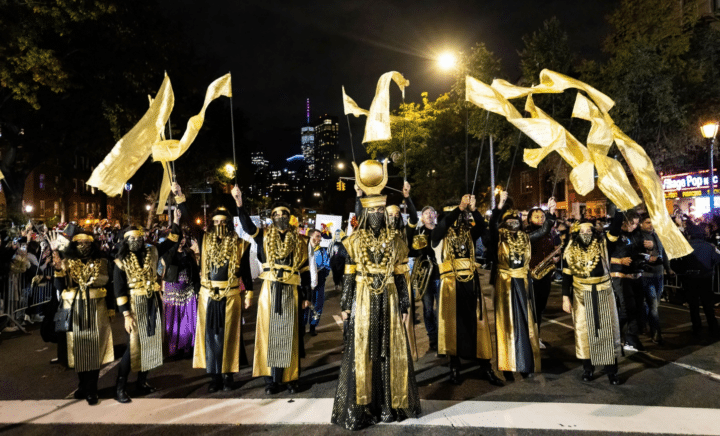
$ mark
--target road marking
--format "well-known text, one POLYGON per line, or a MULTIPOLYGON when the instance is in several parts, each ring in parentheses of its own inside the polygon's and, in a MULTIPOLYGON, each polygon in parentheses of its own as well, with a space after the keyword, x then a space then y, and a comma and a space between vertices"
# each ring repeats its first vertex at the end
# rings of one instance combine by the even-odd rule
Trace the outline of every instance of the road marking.
POLYGON ((653 359, 658 360, 663 362, 681 367, 688 370, 696 372, 709 377, 714 380, 720 381, 720 375, 700 368, 695 366, 673 361, 667 360, 652 354, 646 351, 642 351, 641 353, 653 359))
MULTIPOLYGON (((105 399, 91 409, 81 400, 0 401, 0 424, 65 424, 184 425, 330 425, 333 398, 313 399, 155 399, 139 398, 126 405, 105 399)), ((410 419, 390 425, 411 427, 420 426, 464 427, 588 431, 616 433, 717 434, 717 424, 720 420, 720 409, 573 403, 549 403, 486 401, 463 401, 421 400, 423 415, 417 419, 410 419)))
POLYGON ((559 322, 554 319, 546 319, 547 323, 548 322, 562 326, 572 330, 574 330, 574 327, 571 325, 565 323, 559 322))

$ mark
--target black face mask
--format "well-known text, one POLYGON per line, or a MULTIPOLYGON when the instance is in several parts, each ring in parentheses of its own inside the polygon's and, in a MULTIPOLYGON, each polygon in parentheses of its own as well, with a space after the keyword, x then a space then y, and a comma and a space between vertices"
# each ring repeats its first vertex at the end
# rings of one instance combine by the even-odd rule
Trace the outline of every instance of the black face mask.
POLYGON ((401 218, 399 217, 391 217, 389 223, 388 227, 392 229, 399 230, 401 227, 401 218))
POLYGON ((79 254, 82 258, 84 258, 88 257, 92 249, 92 245, 86 243, 84 244, 78 244, 77 246, 77 250, 79 254))
POLYGON ((520 226, 520 224, 518 220, 509 220, 505 223, 505 227, 509 230, 511 231, 515 231, 519 230, 520 226))
POLYGON ((134 240, 128 243, 128 244, 130 251, 135 252, 139 251, 142 247, 143 246, 143 242, 140 240, 134 240))
POLYGON ((592 233, 579 233, 577 237, 578 242, 581 246, 586 247, 591 243, 593 237, 592 233))
POLYGON ((288 229, 289 225, 290 218, 286 216, 279 216, 281 217, 277 217, 273 218, 273 223, 279 230, 283 231, 287 229, 288 229))
POLYGON ((385 223, 385 214, 382 212, 377 212, 373 213, 367 213, 367 221, 368 225, 371 229, 376 231, 381 229, 385 223))

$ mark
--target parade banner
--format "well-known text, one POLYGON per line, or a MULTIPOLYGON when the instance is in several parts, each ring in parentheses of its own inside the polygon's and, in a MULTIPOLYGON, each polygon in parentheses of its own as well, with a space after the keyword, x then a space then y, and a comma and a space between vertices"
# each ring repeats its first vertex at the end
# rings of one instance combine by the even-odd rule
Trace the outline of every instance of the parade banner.
POLYGON ((207 90, 203 106, 199 114, 192 117, 188 120, 185 132, 180 140, 161 140, 152 145, 152 154, 154 161, 158 162, 164 167, 163 180, 161 186, 157 211, 158 214, 163 214, 168 197, 171 189, 171 173, 169 163, 176 160, 186 152, 195 140, 204 122, 205 114, 207 108, 212 101, 222 96, 228 97, 232 97, 232 87, 231 74, 229 73, 211 83, 207 90))
POLYGON ((587 195, 594 187, 594 173, 597 168, 598 186, 606 196, 622 210, 627 210, 639 204, 641 200, 630 184, 620 163, 606 156, 613 141, 617 145, 635 178, 643 195, 648 213, 669 257, 674 258, 689 254, 692 250, 687 241, 671 220, 665 207, 662 185, 649 158, 643 149, 616 126, 607 112, 614 106, 614 101, 596 89, 580 81, 549 70, 543 70, 540 75, 541 84, 530 88, 515 86, 501 80, 495 80, 491 87, 470 76, 466 76, 466 99, 480 107, 503 116, 542 147, 538 149, 525 150, 524 161, 533 168, 552 151, 557 151, 571 167, 570 179, 579 195, 587 195), (578 93, 573 113, 574 117, 589 120, 592 124, 586 147, 576 139, 563 127, 534 104, 532 93, 560 93, 569 88, 574 88, 587 92, 589 99, 578 93), (531 118, 524 118, 507 99, 527 96, 525 109, 531 114, 531 118))
POLYGON ((375 96, 368 111, 360 108, 353 99, 347 96, 343 86, 343 99, 344 111, 346 115, 351 114, 357 117, 361 115, 366 115, 367 119, 363 143, 391 139, 390 119, 391 121, 389 106, 390 108, 389 87, 392 80, 400 87, 404 99, 404 93, 405 87, 409 86, 409 81, 404 78, 399 72, 392 71, 382 75, 377 84, 375 96))
POLYGON ((152 152, 152 146, 161 139, 161 134, 174 106, 174 96, 169 77, 165 75, 163 82, 156 96, 151 102, 149 109, 137 124, 124 136, 117 142, 111 151, 95 169, 86 184, 98 188, 109 196, 116 196, 121 194, 125 184, 145 162, 152 152))

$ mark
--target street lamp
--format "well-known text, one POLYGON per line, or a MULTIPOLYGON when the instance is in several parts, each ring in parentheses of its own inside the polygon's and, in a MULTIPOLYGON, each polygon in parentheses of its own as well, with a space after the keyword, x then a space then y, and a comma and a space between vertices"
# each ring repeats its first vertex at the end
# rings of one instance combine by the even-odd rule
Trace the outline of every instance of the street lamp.
POLYGON ((440 55, 437 60, 439 65, 441 69, 445 70, 449 70, 454 69, 457 63, 457 60, 455 55, 449 52, 445 52, 440 55))
POLYGON ((226 165, 225 163, 224 169, 226 176, 230 179, 232 179, 234 176, 236 169, 234 165, 229 163, 227 163, 226 165))
POLYGON ((701 127, 701 131, 704 138, 710 142, 710 165, 710 214, 712 215, 714 208, 714 146, 715 138, 717 134, 718 130, 718 123, 707 123, 701 127))
POLYGON ((32 205, 29 204, 24 207, 25 212, 28 214, 32 213, 33 209, 34 209, 32 205))

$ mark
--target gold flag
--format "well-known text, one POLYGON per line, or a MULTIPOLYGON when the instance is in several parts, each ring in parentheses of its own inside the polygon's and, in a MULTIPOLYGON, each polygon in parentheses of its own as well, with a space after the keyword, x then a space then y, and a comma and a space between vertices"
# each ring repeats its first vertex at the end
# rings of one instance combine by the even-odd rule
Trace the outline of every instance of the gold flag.
POLYGON ((5 177, 3 173, 2 172, 1 170, 0 173, 0 181, 2 181, 5 177))
POLYGON ((160 191, 157 213, 162 215, 171 189, 171 172, 169 162, 175 161, 187 151, 196 138, 204 122, 205 114, 207 108, 212 101, 222 96, 232 97, 231 73, 227 74, 211 83, 207 90, 203 106, 199 114, 194 116, 189 119, 186 130, 180 140, 162 140, 153 144, 152 149, 152 154, 153 158, 156 162, 160 162, 163 167, 163 179, 160 191))
POLYGON ((124 136, 118 141, 110 152, 93 172, 87 184, 103 191, 109 196, 116 196, 122 193, 124 185, 137 171, 151 154, 153 144, 157 142, 174 106, 174 96, 169 78, 165 75, 162 85, 148 110, 138 123, 124 136))
POLYGON ((342 86, 343 100, 344 114, 349 115, 347 114, 351 114, 357 117, 363 115, 368 116, 369 112, 370 111, 360 108, 354 100, 346 94, 344 86, 342 86))
POLYGON ((392 80, 400 87, 404 99, 404 91, 406 86, 409 86, 409 81, 404 78, 399 72, 392 71, 382 75, 377 84, 375 96, 371 104, 366 124, 364 137, 362 141, 364 143, 374 141, 387 140, 391 139, 390 119, 389 106, 390 108, 389 87, 392 80))
POLYGON ((524 161, 535 168, 543 158, 553 151, 557 151, 573 168, 570 179, 578 194, 588 193, 593 188, 594 168, 598 171, 598 188, 621 209, 628 209, 640 203, 640 199, 632 187, 620 163, 608 157, 607 153, 614 140, 623 155, 637 181, 643 195, 648 213, 669 257, 674 258, 689 254, 693 250, 671 220, 664 203, 664 195, 660 181, 649 158, 642 147, 624 134, 614 123, 608 112, 614 105, 614 101, 596 89, 580 81, 549 70, 543 70, 540 75, 540 85, 529 88, 515 86, 501 80, 496 80, 489 86, 469 76, 466 80, 466 99, 482 108, 502 115, 540 145, 541 149, 525 150, 524 161), (560 93, 569 88, 579 89, 587 93, 590 99, 578 94, 572 116, 591 121, 591 127, 586 148, 554 120, 533 104, 532 93, 560 93), (530 120, 521 117, 507 99, 527 96, 526 110, 532 114, 530 120))

